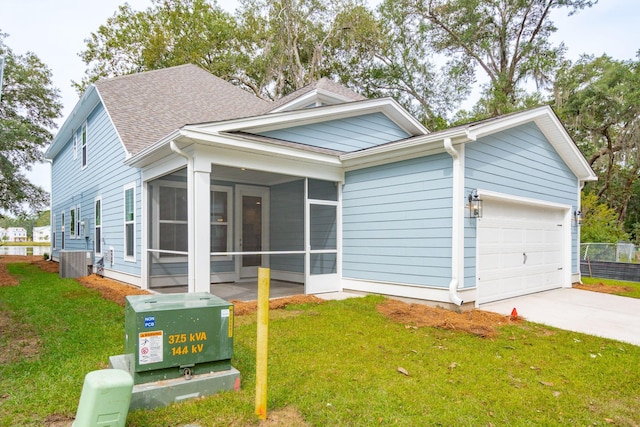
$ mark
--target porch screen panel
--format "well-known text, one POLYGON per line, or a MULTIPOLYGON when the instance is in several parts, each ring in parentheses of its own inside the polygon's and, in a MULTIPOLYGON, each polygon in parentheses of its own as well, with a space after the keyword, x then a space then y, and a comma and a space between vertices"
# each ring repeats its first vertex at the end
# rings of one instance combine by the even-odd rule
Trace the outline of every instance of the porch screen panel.
POLYGON ((330 250, 335 251, 328 253, 314 253, 310 254, 310 271, 312 275, 329 274, 335 274, 337 271, 337 255, 335 252, 337 248, 337 206, 330 205, 310 204, 310 243, 312 251, 323 251, 330 250))
POLYGON ((336 206, 328 205, 320 205, 312 204, 310 207, 310 216, 311 228, 310 241, 312 250, 318 250, 337 249, 337 241, 336 206))
MULTIPOLYGON (((242 224, 243 239, 242 246, 244 252, 257 252, 262 251, 262 198, 254 196, 243 196, 242 204, 243 226, 242 224)), ((261 266, 262 255, 243 255, 242 262, 243 267, 261 266)))
MULTIPOLYGON (((182 251, 186 252, 188 248, 187 205, 187 192, 186 188, 163 186, 159 186, 159 204, 158 208, 159 214, 159 249, 171 251, 182 251)), ((175 254, 166 254, 160 253, 161 257, 175 256, 175 254)))
POLYGON ((308 198, 311 199, 331 201, 338 201, 338 192, 337 183, 329 181, 325 181, 314 179, 309 179, 308 184, 308 198))
POLYGON ((229 197, 227 192, 217 191, 212 191, 211 194, 211 241, 211 252, 225 252, 229 250, 229 231, 228 233, 229 224, 228 211, 229 197))
POLYGON ((311 269, 311 275, 334 274, 337 272, 337 255, 334 253, 316 253, 310 255, 311 269))

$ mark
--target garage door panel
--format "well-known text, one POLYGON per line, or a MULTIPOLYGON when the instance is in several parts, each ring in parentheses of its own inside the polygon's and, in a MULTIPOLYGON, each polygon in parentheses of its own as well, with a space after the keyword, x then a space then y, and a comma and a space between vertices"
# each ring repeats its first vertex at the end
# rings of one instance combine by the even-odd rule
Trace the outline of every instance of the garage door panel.
POLYGON ((560 287, 563 279, 562 266, 565 249, 563 243, 564 235, 563 226, 564 213, 562 209, 545 208, 529 205, 500 201, 486 200, 483 217, 477 220, 477 238, 478 250, 477 275, 479 294, 479 303, 487 302, 560 287))

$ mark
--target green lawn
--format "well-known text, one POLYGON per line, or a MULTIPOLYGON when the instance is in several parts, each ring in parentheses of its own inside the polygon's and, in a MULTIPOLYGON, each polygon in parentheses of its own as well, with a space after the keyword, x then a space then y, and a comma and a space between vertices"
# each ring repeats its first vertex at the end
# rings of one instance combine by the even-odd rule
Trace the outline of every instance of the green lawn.
MULTIPOLYGON (((595 425, 636 426, 640 417, 640 347, 529 323, 503 327, 495 338, 489 339, 459 332, 429 328, 411 328, 389 321, 375 310, 384 298, 373 296, 306 306, 297 306, 272 313, 270 322, 268 406, 270 413, 292 408, 311 426, 438 426, 468 426, 595 425), (399 366, 408 372, 408 377, 398 371, 399 366)), ((31 346, 40 341, 37 355, 0 364, 0 426, 45 425, 47 419, 74 417, 85 373, 105 367, 109 356, 123 353, 124 309, 69 279, 63 279, 27 264, 11 264, 8 270, 21 278, 20 286, 0 287, 0 325, 3 329, 0 353, 15 347, 19 337, 30 337, 31 346), (8 316, 14 321, 6 327, 8 316)), ((242 390, 149 411, 130 412, 127 426, 248 426, 260 424, 254 415, 256 316, 236 317, 234 366, 242 372, 242 390)))

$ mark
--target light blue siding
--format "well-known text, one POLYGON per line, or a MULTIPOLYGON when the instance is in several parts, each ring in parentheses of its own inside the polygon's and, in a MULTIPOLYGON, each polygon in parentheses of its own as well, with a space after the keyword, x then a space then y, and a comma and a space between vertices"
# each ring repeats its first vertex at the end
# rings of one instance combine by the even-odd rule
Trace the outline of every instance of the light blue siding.
MULTIPOLYGON (((124 273, 140 276, 141 249, 141 180, 139 170, 124 165, 125 151, 103 107, 100 103, 87 117, 87 167, 83 169, 81 151, 75 160, 73 156, 73 138, 69 139, 64 147, 52 161, 52 212, 56 214, 57 221, 56 228, 57 239, 61 243, 61 213, 65 211, 65 249, 94 249, 95 197, 102 196, 102 222, 103 252, 113 246, 115 256, 113 266, 105 266, 124 273), (124 186, 135 182, 135 262, 124 261, 124 186), (75 205, 81 205, 81 216, 87 223, 89 237, 71 239, 69 225, 70 218, 69 211, 75 205)), ((53 256, 58 256, 62 245, 58 244, 53 256)))
POLYGON ((293 127, 260 133, 263 136, 344 152, 351 152, 410 137, 408 133, 403 130, 385 115, 381 113, 375 113, 366 115, 335 120, 325 122, 293 127))
MULTIPOLYGON (((304 250, 304 180, 298 180, 293 182, 272 186, 270 190, 270 249, 274 251, 299 251, 304 250)), ((270 257, 270 269, 300 273, 304 273, 304 255, 274 255, 270 257)))
MULTIPOLYGON (((477 188, 517 196, 573 206, 574 211, 578 203, 577 194, 579 184, 577 178, 563 161, 536 125, 530 123, 489 136, 468 144, 465 149, 465 179, 466 195, 472 189, 477 188)), ((475 264, 476 238, 475 221, 467 219, 465 230, 465 286, 475 286, 475 264)), ((577 232, 572 225, 572 266, 576 271, 577 249, 577 232)))
POLYGON ((452 158, 445 153, 431 156, 347 172, 343 192, 343 276, 347 278, 402 283, 417 285, 447 287, 451 277, 452 158))

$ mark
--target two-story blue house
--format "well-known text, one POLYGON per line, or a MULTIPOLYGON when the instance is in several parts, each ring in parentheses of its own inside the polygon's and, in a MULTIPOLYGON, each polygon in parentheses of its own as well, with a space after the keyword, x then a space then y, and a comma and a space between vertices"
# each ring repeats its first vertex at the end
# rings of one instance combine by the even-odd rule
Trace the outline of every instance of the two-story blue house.
POLYGON ((302 283, 306 293, 352 290, 428 300, 444 304, 481 303, 570 285, 579 278, 577 217, 582 184, 597 178, 550 107, 544 107, 431 133, 391 98, 367 99, 325 78, 274 103, 265 101, 190 64, 100 81, 87 89, 45 154, 52 162, 52 232, 53 258, 62 250, 91 249, 96 260, 104 260, 104 276, 149 289, 182 286, 183 292, 215 291, 216 284, 254 279, 259 266, 269 266, 274 279, 302 283))

